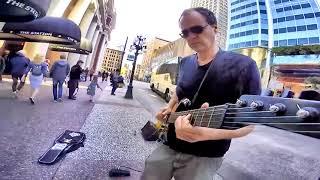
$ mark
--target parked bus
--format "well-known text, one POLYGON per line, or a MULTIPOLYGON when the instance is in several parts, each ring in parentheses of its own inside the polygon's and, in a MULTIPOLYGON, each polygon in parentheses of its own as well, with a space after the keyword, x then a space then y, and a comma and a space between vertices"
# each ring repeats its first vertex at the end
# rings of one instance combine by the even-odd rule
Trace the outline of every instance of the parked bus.
POLYGON ((168 102, 175 91, 178 75, 179 69, 179 65, 181 58, 182 57, 175 57, 170 59, 169 59, 160 64, 154 63, 152 67, 152 72, 151 76, 150 87, 151 89, 159 94, 168 102))

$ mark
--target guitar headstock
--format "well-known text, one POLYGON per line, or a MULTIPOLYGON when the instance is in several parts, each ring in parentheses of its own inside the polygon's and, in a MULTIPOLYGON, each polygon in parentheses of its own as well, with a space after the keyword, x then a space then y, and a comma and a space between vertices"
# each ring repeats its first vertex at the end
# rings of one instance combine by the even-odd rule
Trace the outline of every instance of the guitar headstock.
POLYGON ((272 97, 268 96, 248 95, 244 95, 239 98, 236 104, 231 104, 226 114, 225 121, 226 125, 234 126, 238 122, 240 124, 246 122, 249 124, 251 123, 258 123, 268 125, 279 128, 294 132, 303 134, 315 137, 320 138, 320 101, 315 101, 291 98, 272 97))

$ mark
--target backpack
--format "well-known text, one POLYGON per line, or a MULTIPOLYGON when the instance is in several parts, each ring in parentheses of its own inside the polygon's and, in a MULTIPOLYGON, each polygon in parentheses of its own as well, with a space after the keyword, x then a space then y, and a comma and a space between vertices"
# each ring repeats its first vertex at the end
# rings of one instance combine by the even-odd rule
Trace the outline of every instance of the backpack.
POLYGON ((41 65, 37 65, 35 64, 32 69, 31 71, 32 75, 36 76, 40 76, 42 73, 42 66, 41 65))

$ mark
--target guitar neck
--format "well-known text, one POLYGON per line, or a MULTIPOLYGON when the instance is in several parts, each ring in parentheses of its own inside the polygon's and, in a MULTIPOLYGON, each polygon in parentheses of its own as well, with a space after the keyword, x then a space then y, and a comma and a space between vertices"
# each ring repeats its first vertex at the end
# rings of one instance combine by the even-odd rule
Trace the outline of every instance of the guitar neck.
POLYGON ((173 113, 169 115, 168 122, 170 123, 174 123, 176 119, 180 116, 191 114, 191 124, 194 126, 198 126, 212 128, 227 128, 233 129, 241 127, 245 125, 254 124, 274 125, 289 124, 297 124, 297 123, 301 124, 304 120, 295 115, 287 116, 279 116, 275 113, 270 111, 255 111, 249 108, 230 108, 226 105, 222 105, 220 106, 216 106, 205 109, 198 109, 173 113), (241 110, 239 111, 235 109, 241 110))

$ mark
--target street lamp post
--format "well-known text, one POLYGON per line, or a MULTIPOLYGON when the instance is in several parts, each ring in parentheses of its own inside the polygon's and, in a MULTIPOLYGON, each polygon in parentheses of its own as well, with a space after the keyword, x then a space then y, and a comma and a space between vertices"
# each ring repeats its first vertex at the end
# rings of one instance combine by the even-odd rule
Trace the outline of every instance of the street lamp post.
POLYGON ((131 45, 130 49, 133 50, 135 50, 135 55, 133 63, 133 65, 131 73, 130 82, 127 88, 127 90, 125 96, 126 99, 133 99, 132 90, 133 87, 132 84, 134 76, 135 68, 138 55, 142 52, 142 50, 146 49, 145 42, 146 38, 142 36, 137 36, 137 37, 134 42, 133 45, 131 45))
POLYGON ((122 65, 124 58, 125 52, 127 44, 128 38, 128 36, 127 36, 124 47, 122 53, 121 61, 119 69, 120 69, 120 74, 121 72, 122 65))

